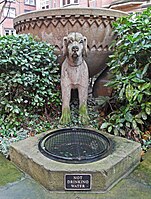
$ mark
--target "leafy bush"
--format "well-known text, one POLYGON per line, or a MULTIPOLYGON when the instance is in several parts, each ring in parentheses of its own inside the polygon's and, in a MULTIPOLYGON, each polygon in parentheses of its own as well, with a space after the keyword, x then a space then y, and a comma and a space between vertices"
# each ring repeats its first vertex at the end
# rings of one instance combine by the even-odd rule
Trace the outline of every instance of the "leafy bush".
POLYGON ((34 116, 34 114, 38 114, 37 118, 40 116, 47 118, 49 121, 53 117, 57 115, 60 109, 60 86, 59 67, 56 61, 56 57, 54 54, 54 47, 46 43, 35 40, 32 36, 28 35, 18 35, 14 36, 8 36, 0 37, 0 101, 0 133, 5 134, 10 134, 10 132, 20 128, 25 125, 26 126, 34 116))
POLYGON ((114 31, 117 35, 116 41, 112 44, 114 48, 114 52, 111 56, 108 64, 110 69, 111 77, 111 81, 107 85, 113 88, 113 95, 109 104, 112 105, 112 110, 110 110, 110 113, 106 118, 105 122, 102 123, 101 128, 106 130, 110 133, 117 135, 125 136, 133 138, 137 141, 139 141, 139 138, 142 132, 145 132, 150 125, 151 117, 151 55, 151 8, 140 14, 134 14, 127 17, 120 18, 118 21, 113 24, 114 31))

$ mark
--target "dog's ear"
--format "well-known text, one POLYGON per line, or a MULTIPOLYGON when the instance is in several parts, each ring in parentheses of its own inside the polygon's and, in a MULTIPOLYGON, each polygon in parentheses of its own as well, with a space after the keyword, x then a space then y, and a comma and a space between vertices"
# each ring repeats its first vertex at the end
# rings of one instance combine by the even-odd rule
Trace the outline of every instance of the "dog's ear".
POLYGON ((68 41, 67 37, 64 37, 63 40, 63 56, 66 56, 67 54, 67 42, 68 44, 67 39, 68 41))
POLYGON ((87 38, 86 37, 82 38, 84 39, 83 46, 83 56, 87 56, 87 38))

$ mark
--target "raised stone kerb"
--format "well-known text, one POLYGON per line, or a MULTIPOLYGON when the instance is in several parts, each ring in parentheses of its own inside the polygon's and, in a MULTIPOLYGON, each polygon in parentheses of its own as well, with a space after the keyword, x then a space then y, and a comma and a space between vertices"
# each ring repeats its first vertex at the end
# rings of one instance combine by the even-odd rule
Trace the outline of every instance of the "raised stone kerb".
POLYGON ((113 153, 101 160, 95 162, 84 164, 69 164, 57 162, 46 157, 39 151, 38 146, 39 140, 44 136, 53 131, 49 131, 27 139, 11 145, 10 152, 10 157, 13 162, 24 171, 26 172, 48 189, 52 191, 64 191, 64 175, 67 174, 73 174, 71 173, 77 174, 81 173, 82 174, 92 174, 92 187, 91 192, 105 192, 118 182, 122 178, 129 173, 138 165, 140 161, 141 145, 138 143, 122 138, 114 136, 101 132, 103 134, 111 139, 114 143, 114 148, 113 153))

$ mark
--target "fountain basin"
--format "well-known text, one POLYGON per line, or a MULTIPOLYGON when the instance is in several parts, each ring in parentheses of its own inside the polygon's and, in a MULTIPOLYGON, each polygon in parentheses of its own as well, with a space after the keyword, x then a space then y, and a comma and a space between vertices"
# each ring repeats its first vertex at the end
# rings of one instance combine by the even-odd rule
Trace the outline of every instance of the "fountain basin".
POLYGON ((44 154, 47 157, 54 160, 66 163, 76 164, 80 164, 92 162, 99 160, 104 158, 112 152, 113 145, 110 139, 109 139, 105 136, 93 130, 80 128, 65 128, 67 129, 63 129, 57 130, 52 133, 48 134, 41 139, 39 143, 39 149, 43 155, 44 154))
POLYGON ((118 18, 122 16, 126 16, 128 13, 113 10, 109 9, 85 8, 76 8, 63 8, 46 10, 36 11, 20 15, 14 19, 14 27, 17 33, 21 34, 25 33, 29 33, 39 38, 43 41, 49 42, 51 44, 55 46, 55 51, 59 58, 58 59, 59 63, 61 64, 64 58, 62 55, 62 47, 63 37, 67 35, 71 32, 79 32, 86 36, 88 41, 88 54, 86 60, 89 70, 90 78, 97 74, 101 72, 106 66, 106 59, 110 53, 109 46, 114 37, 112 30, 112 22, 118 18))
MULTIPOLYGON (((91 182, 84 185, 90 185, 88 190, 92 192, 104 192, 110 189, 120 180, 127 175, 140 163, 141 144, 123 138, 110 135, 103 132, 98 132, 111 139, 114 144, 114 149, 111 154, 104 158, 100 160, 94 162, 81 164, 69 164, 56 161, 48 158, 42 154, 39 150, 38 145, 40 140, 45 136, 55 131, 49 131, 26 139, 12 144, 10 150, 10 158, 12 162, 13 162, 25 172, 27 173, 44 186, 51 191, 65 191, 70 188, 66 186, 68 181, 71 182, 70 177, 75 177, 82 178, 87 177, 86 183, 87 182, 91 182), (89 181, 88 177, 90 177, 90 181, 89 181), (67 181, 66 183, 65 178, 67 181)), ((74 187, 73 191, 74 190, 79 190, 74 187)), ((75 184, 67 184, 75 186, 75 184)), ((80 186, 80 183, 76 185, 80 186)), ((84 189, 85 191, 88 189, 84 189)))

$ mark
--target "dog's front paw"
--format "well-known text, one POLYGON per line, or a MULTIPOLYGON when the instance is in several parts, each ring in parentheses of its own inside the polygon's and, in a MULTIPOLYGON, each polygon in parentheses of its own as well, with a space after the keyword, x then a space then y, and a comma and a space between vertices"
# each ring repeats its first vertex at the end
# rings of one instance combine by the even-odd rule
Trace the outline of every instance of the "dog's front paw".
POLYGON ((89 117, 87 111, 87 107, 84 103, 84 105, 81 105, 79 111, 79 120, 81 123, 86 125, 89 124, 89 117))
POLYGON ((67 124, 71 122, 71 118, 70 109, 68 108, 64 108, 62 112, 62 115, 60 119, 60 123, 63 124, 67 124))

